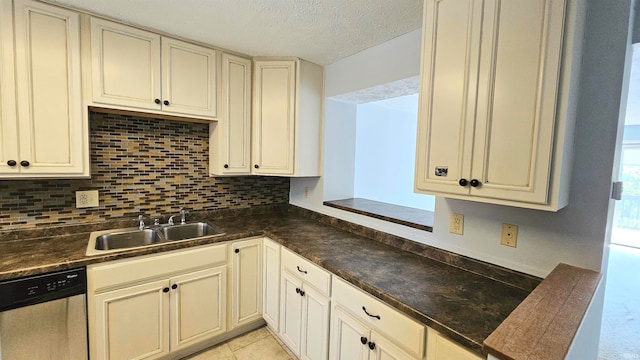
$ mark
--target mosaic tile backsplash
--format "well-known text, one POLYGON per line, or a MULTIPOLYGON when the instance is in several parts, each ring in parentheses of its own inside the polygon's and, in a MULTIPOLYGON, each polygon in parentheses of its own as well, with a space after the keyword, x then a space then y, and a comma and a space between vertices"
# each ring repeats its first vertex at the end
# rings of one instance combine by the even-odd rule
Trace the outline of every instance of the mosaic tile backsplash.
POLYGON ((192 211, 238 208, 266 204, 286 204, 289 200, 289 179, 284 177, 225 177, 213 178, 208 175, 208 161, 209 133, 207 124, 185 122, 90 112, 91 179, 11 180, 0 180, 0 231, 44 226, 90 222, 144 214, 153 217, 165 217, 179 212, 180 206, 192 211), (100 206, 95 208, 76 209, 75 204, 75 194, 76 190, 99 190, 100 206))

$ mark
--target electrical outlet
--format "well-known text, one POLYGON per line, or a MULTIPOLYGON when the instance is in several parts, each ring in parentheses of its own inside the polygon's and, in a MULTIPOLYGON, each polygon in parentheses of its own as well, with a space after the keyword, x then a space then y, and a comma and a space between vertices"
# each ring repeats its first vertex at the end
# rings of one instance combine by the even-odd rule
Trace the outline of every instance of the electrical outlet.
POLYGON ((86 191, 76 191, 76 208, 82 208, 95 207, 99 206, 99 194, 98 190, 90 190, 86 191))
POLYGON ((450 233, 452 233, 461 235, 463 234, 464 222, 464 216, 465 215, 461 214, 452 213, 450 216, 450 233))
POLYGON ((501 244, 502 245, 513 247, 515 248, 517 244, 518 226, 510 224, 503 223, 502 225, 501 244))

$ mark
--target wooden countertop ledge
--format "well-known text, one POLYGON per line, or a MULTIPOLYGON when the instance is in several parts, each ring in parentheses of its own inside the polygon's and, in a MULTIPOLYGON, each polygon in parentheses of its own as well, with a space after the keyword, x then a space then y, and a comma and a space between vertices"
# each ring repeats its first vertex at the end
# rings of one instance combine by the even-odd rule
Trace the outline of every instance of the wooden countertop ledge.
POLYGON ((530 359, 543 360, 560 360, 565 358, 578 329, 601 279, 601 274, 594 271, 580 268, 565 264, 559 264, 543 281, 505 320, 483 343, 484 352, 492 355, 499 359, 520 360, 530 359))

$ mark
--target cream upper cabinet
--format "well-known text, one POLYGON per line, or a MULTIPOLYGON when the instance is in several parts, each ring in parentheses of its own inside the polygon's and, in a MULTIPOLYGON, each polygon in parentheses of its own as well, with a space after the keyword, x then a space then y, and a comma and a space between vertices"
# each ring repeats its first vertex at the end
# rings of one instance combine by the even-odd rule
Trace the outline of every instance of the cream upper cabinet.
POLYGON ((232 243, 229 248, 231 252, 229 256, 232 276, 231 284, 231 321, 230 328, 232 329, 243 324, 250 323, 262 318, 262 238, 257 238, 232 243))
POLYGON ((3 1, 0 5, 0 80, 0 138, 3 142, 0 146, 0 177, 7 178, 40 177, 53 177, 64 178, 89 176, 88 123, 86 112, 82 110, 81 73, 80 68, 80 25, 78 13, 30 0, 15 0, 12 7, 12 1, 3 1))
POLYGON ((186 117, 209 119, 217 119, 217 66, 216 51, 208 48, 161 36, 157 34, 97 18, 90 18, 91 46, 92 99, 96 106, 142 111, 186 117))
POLYGON ((567 16, 568 8, 565 0, 521 1, 427 0, 425 4, 419 117, 415 182, 415 191, 455 198, 555 211, 566 205, 568 200, 568 172, 570 168, 575 101, 565 89, 580 73, 575 48, 579 38, 573 31, 565 32, 565 20, 576 23, 575 12, 567 16))
POLYGON ((261 175, 304 176, 320 176, 320 152, 321 126, 324 72, 321 66, 299 59, 261 59, 254 62, 253 116, 252 127, 252 151, 253 173, 261 175))
POLYGON ((251 74, 252 60, 224 53, 221 62, 221 89, 220 118, 217 122, 210 124, 210 155, 209 170, 210 174, 219 176, 230 175, 244 175, 251 174, 251 74))

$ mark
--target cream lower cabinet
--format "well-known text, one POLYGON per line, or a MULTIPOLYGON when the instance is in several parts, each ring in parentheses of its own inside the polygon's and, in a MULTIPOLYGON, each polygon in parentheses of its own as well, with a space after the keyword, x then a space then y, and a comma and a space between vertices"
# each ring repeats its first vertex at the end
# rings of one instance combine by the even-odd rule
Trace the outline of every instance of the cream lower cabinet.
POLYGON ((91 48, 92 100, 95 105, 179 116, 212 119, 217 118, 217 56, 215 50, 173 39, 149 32, 98 18, 90 18, 91 48))
POLYGON ((262 293, 263 289, 262 280, 262 256, 263 238, 256 238, 231 243, 229 247, 230 252, 229 257, 230 261, 231 279, 230 283, 231 305, 231 317, 230 330, 238 326, 253 322, 262 318, 262 293))
POLYGON ((27 177, 54 178, 89 177, 88 122, 87 113, 83 110, 82 101, 80 61, 80 22, 78 13, 36 1, 24 0, 7 0, 0 3, 0 178, 23 178, 27 177))
POLYGON ((556 211, 567 204, 577 93, 576 85, 579 73, 581 35, 572 28, 581 28, 578 9, 584 5, 568 6, 568 0, 518 1, 426 0, 424 17, 421 82, 414 191, 447 197, 545 210, 556 211), (578 24, 565 30, 565 23, 578 24))
POLYGON ((227 312, 226 301, 227 278, 226 245, 216 245, 158 255, 147 256, 130 260, 121 260, 88 267, 88 307, 90 355, 91 359, 153 359, 165 357, 196 346, 204 341, 214 338, 225 333, 227 312))
POLYGON ((263 312, 263 317, 267 324, 275 333, 279 332, 280 291, 280 262, 281 245, 268 238, 263 238, 263 300, 262 304, 263 312))
POLYGON ((330 301, 329 302, 331 274, 295 254, 287 249, 282 249, 280 312, 280 318, 279 335, 283 342, 301 359, 308 359, 312 360, 327 359, 328 353, 330 301))
POLYGON ((282 58, 270 58, 254 60, 254 74, 252 132, 252 173, 259 175, 300 176, 320 176, 320 147, 322 116, 322 103, 324 88, 324 72, 321 66, 300 59, 282 58))
POLYGON ((343 280, 334 276, 332 287, 332 307, 330 355, 331 359, 349 360, 354 359, 409 359, 422 360, 425 353, 425 326, 416 322, 343 280))
POLYGON ((436 331, 428 327, 427 355, 426 360, 481 360, 482 358, 466 349, 454 343, 436 331))

